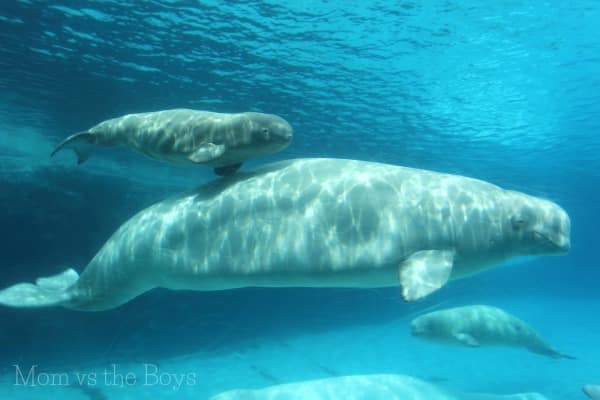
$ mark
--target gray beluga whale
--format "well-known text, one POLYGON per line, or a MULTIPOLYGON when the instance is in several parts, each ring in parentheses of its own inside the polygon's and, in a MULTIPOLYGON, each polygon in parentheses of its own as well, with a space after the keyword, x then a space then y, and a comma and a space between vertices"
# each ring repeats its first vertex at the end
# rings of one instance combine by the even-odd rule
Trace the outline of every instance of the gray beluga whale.
POLYGON ((21 307, 60 305, 79 310, 100 310, 116 307, 155 287, 195 290, 219 290, 251 286, 274 287, 347 287, 368 288, 400 285, 405 299, 412 300, 425 296, 444 286, 448 280, 478 273, 512 256, 542 254, 564 254, 570 248, 570 221, 565 211, 550 201, 511 191, 472 178, 382 164, 340 159, 300 159, 267 165, 253 173, 239 173, 225 180, 217 180, 187 193, 165 200, 139 212, 117 230, 91 260, 80 276, 72 269, 54 277, 39 279, 36 284, 21 283, 0 291, 0 304, 21 307))
POLYGON ((407 375, 379 374, 370 375, 352 375, 281 384, 260 389, 235 389, 212 396, 209 400, 334 400, 547 400, 544 396, 538 393, 520 393, 509 395, 502 395, 478 393, 465 393, 452 391, 422 380, 407 375))
POLYGON ((590 399, 595 400, 600 400, 600 385, 595 385, 587 384, 589 385, 584 385, 582 389, 583 391, 590 399))
POLYGON ((95 146, 109 147, 125 146, 154 159, 180 165, 205 165, 214 167, 216 175, 229 175, 236 172, 245 160, 279 151, 288 146, 292 138, 292 128, 284 119, 275 115, 250 112, 235 114, 228 114, 186 109, 174 109, 154 112, 130 114, 102 122, 86 131, 69 136, 57 146, 51 155, 53 156, 62 149, 71 148, 77 155, 79 164, 86 162, 95 146))
POLYGON ((417 317, 411 323, 411 332, 413 336, 433 341, 475 347, 490 345, 494 345, 518 347, 523 347, 535 353, 554 358, 565 358, 574 359, 574 357, 557 351, 547 344, 539 334, 524 321, 498 308, 484 305, 473 305, 433 311, 417 317))

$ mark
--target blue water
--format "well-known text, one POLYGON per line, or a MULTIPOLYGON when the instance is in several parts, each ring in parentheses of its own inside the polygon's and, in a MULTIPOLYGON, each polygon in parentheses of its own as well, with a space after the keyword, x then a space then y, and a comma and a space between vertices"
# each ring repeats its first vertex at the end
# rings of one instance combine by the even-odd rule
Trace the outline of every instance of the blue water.
POLYGON ((540 258, 499 268, 453 284, 420 303, 404 304, 398 290, 246 289, 218 293, 153 291, 115 310, 91 314, 60 309, 22 310, 0 309, 0 398, 155 398, 202 399, 223 390, 351 374, 392 373, 411 375, 462 390, 501 393, 537 391, 552 399, 581 399, 580 385, 600 381, 600 300, 597 249, 600 206, 600 4, 591 0, 573 2, 361 1, 222 2, 218 1, 8 1, 0 2, 0 287, 56 273, 66 266, 81 269, 119 225, 143 207, 213 178, 208 170, 173 168, 125 151, 102 151, 80 168, 69 155, 50 159, 48 155, 61 138, 109 118, 129 113, 183 107, 225 112, 260 111, 281 115, 295 127, 294 142, 283 152, 247 163, 244 168, 274 160, 298 157, 343 157, 424 168, 470 176, 556 201, 568 211, 572 221, 572 251, 565 257, 540 258), (408 322, 420 309, 482 302, 506 308, 534 325, 558 350, 578 356, 577 360, 550 360, 521 350, 501 348, 464 349, 431 344, 409 337, 408 322), (117 372, 138 374, 136 384, 119 386, 101 381, 89 392, 63 385, 15 386, 15 364, 26 370, 35 364, 43 372, 99 373, 116 364, 117 372), (142 385, 140 379, 147 365, 159 367, 161 372, 197 377, 185 385, 142 385))

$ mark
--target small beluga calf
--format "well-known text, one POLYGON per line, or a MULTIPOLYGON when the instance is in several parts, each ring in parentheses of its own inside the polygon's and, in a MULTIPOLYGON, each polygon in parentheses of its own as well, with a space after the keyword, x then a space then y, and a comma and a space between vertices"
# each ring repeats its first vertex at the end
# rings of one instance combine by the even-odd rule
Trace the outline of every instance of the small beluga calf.
POLYGON ((554 358, 563 358, 574 359, 574 357, 557 351, 550 347, 537 332, 522 320, 498 308, 484 305, 473 305, 433 311, 417 317, 411 323, 411 335, 431 341, 474 347, 493 345, 517 347, 523 347, 534 353, 554 358))
POLYGON ((154 159, 179 165, 204 165, 213 167, 216 175, 230 175, 236 172, 245 160, 277 152, 288 146, 291 141, 293 132, 288 122, 276 115, 249 112, 234 114, 219 113, 186 109, 173 109, 164 111, 130 114, 102 122, 86 131, 69 136, 57 146, 51 155, 68 148, 72 149, 78 157, 78 164, 86 162, 95 146, 105 147, 124 146, 154 159))
POLYGON ((459 176, 382 164, 340 159, 300 159, 267 165, 252 173, 238 173, 228 179, 220 179, 183 194, 167 199, 139 212, 117 230, 91 260, 80 275, 71 268, 53 277, 38 279, 36 283, 20 283, 0 291, 0 304, 17 307, 61 306, 81 310, 102 310, 116 307, 153 288, 200 290, 220 290, 244 287, 347 287, 366 288, 400 286, 403 297, 409 301, 424 297, 442 288, 449 280, 476 274, 513 256, 565 254, 570 248, 570 223, 567 213, 554 202, 501 188, 479 180, 459 176))

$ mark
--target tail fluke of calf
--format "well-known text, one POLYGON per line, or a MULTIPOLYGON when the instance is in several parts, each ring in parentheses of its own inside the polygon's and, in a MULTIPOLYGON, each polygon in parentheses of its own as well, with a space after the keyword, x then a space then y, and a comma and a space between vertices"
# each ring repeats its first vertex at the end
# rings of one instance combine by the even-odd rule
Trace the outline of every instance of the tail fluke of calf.
POLYGON ((87 160, 90 156, 92 151, 95 146, 96 140, 95 135, 89 132, 81 132, 72 135, 68 137, 64 140, 55 148, 51 154, 51 158, 58 152, 64 149, 69 148, 73 150, 76 154, 78 159, 78 164, 81 164, 87 160))
POLYGON ((72 269, 68 269, 60 274, 54 276, 37 279, 36 284, 26 283, 20 283, 9 287, 0 291, 0 305, 22 308, 31 307, 59 306, 68 302, 71 298, 68 288, 74 284, 79 278, 77 272, 72 269))

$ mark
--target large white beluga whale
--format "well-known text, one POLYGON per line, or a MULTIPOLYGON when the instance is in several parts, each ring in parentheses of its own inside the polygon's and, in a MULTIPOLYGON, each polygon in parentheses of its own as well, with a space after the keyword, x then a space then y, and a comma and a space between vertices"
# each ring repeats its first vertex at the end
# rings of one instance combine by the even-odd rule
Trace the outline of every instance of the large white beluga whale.
POLYGON ((39 279, 35 284, 21 283, 0 291, 0 304, 18 307, 32 307, 58 305, 80 310, 101 310, 116 307, 153 288, 217 290, 254 286, 271 287, 382 287, 399 285, 406 301, 419 299, 443 287, 449 280, 475 274, 514 256, 566 253, 570 247, 570 222, 566 211, 551 201, 504 189, 479 180, 459 176, 382 164, 340 159, 300 159, 268 165, 253 173, 239 173, 228 179, 212 182, 187 193, 162 201, 138 213, 118 229, 91 260, 79 277, 73 268, 53 277, 39 279))
POLYGON ((250 112, 231 114, 185 109, 173 109, 153 112, 130 114, 104 121, 85 131, 74 134, 66 138, 54 149, 51 156, 64 149, 71 149, 76 153, 79 165, 86 161, 95 147, 105 147, 124 146, 154 159, 179 165, 204 165, 213 167, 216 175, 230 175, 236 172, 245 160, 279 151, 288 146, 291 141, 293 130, 286 120, 276 115, 250 112))

